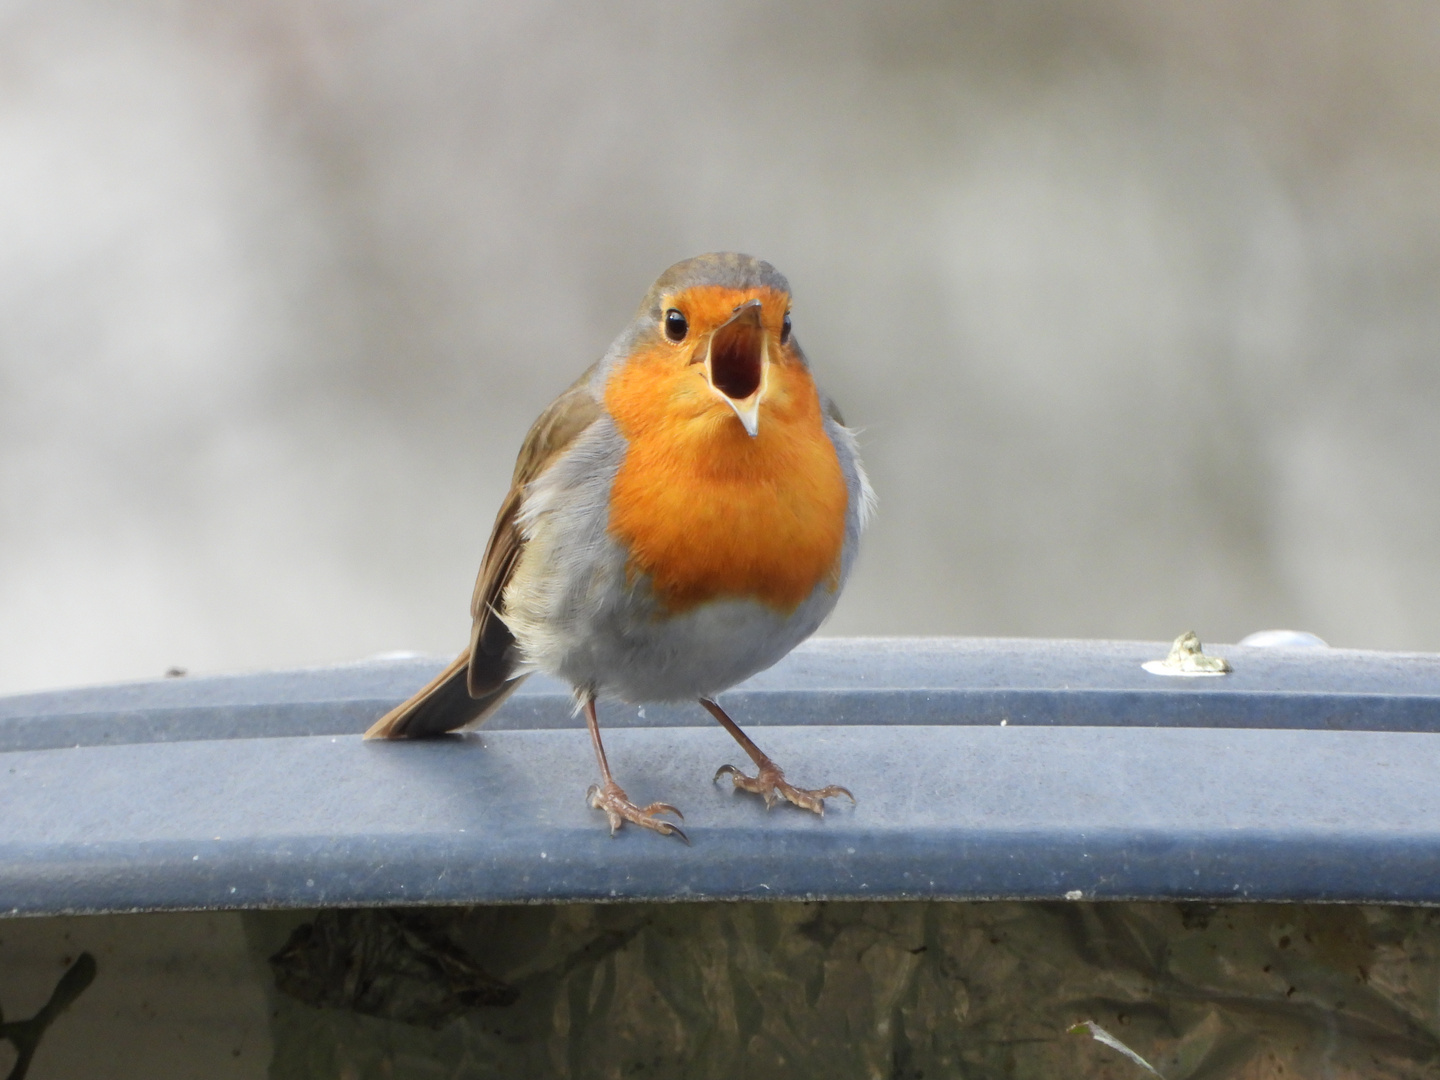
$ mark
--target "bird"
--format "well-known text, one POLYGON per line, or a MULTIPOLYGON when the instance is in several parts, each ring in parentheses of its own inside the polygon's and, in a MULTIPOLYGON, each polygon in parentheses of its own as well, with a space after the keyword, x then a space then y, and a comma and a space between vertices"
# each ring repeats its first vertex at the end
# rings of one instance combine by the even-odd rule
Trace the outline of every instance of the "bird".
POLYGON ((602 742, 596 704, 601 695, 632 703, 698 701, 735 739, 754 765, 754 775, 727 763, 715 773, 773 807, 780 799, 823 816, 825 799, 855 796, 841 785, 802 789, 738 727, 716 700, 719 694, 777 662, 818 629, 836 605, 875 502, 853 432, 816 382, 792 326, 790 283, 770 263, 747 255, 720 251, 683 260, 662 273, 608 351, 542 412, 526 436, 488 541, 472 595, 470 645, 428 684, 373 724, 366 739, 422 738, 480 726, 529 674, 540 670, 569 684, 591 737, 601 779, 586 792, 588 805, 605 813, 613 836, 626 822, 689 842, 676 807, 660 802, 638 807, 613 777, 602 742))

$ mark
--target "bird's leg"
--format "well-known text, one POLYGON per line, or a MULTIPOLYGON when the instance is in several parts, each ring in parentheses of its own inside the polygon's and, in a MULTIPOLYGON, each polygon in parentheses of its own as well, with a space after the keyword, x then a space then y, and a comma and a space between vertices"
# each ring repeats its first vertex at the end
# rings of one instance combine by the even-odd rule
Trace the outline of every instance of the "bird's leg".
POLYGON ((587 798, 591 806, 604 811, 610 823, 612 836, 626 820, 664 835, 676 834, 688 844, 688 837, 677 825, 654 818, 656 814, 671 813, 683 820, 683 814, 674 806, 656 802, 642 808, 632 803, 625 792, 613 779, 600 736, 594 693, 585 692, 582 703, 589 731, 602 775, 602 783, 590 787, 587 792, 587 798))
POLYGON ((757 767, 757 775, 751 778, 732 765, 722 765, 714 776, 717 782, 722 775, 730 774, 735 787, 763 796, 768 810, 781 795, 795 805, 824 816, 824 799, 843 795, 855 803, 855 798, 849 790, 837 785, 811 790, 796 788, 787 781, 781 769, 746 735, 714 700, 701 697, 700 702, 742 747, 757 767))

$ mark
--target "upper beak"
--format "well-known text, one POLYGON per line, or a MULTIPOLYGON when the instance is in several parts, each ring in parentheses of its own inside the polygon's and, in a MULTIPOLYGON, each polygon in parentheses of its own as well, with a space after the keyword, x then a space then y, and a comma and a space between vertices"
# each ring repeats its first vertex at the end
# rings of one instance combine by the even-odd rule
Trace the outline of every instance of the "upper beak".
POLYGON ((767 334, 761 321, 762 306, 760 299, 753 299, 741 305, 732 316, 711 334, 705 361, 705 374, 712 388, 732 407, 748 434, 753 437, 757 435, 759 407, 765 391, 769 363, 767 334))

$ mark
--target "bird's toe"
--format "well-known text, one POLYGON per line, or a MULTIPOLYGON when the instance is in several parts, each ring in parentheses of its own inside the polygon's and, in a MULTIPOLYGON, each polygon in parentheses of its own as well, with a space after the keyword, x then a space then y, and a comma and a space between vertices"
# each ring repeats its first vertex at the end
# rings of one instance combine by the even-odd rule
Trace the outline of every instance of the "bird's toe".
POLYGON ((749 776, 733 765, 722 765, 713 778, 717 782, 722 775, 730 775, 735 788, 760 795, 769 809, 782 797, 792 804, 822 816, 824 812, 824 800, 842 795, 850 799, 853 805, 856 800, 849 790, 837 784, 818 789, 800 789, 789 783, 782 770, 772 762, 760 767, 755 777, 749 776))
POLYGON ((592 785, 587 792, 587 800, 591 806, 604 812, 610 824, 612 837, 626 821, 650 829, 662 835, 676 835, 688 844, 688 837, 680 827, 670 822, 658 819, 655 815, 669 813, 683 820, 684 815, 673 805, 656 802, 641 808, 634 804, 617 784, 612 782, 602 785, 592 785))

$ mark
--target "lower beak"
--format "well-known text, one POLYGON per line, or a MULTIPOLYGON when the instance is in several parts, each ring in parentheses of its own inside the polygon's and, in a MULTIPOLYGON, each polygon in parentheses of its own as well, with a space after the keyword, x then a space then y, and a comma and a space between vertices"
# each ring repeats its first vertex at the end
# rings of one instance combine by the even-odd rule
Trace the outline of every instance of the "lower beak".
POLYGON ((753 437, 758 434, 759 407, 765 392, 769 362, 768 337, 761 321, 761 300, 753 299, 740 306, 731 317, 711 334, 705 361, 705 374, 713 390, 731 406, 748 434, 753 437))

